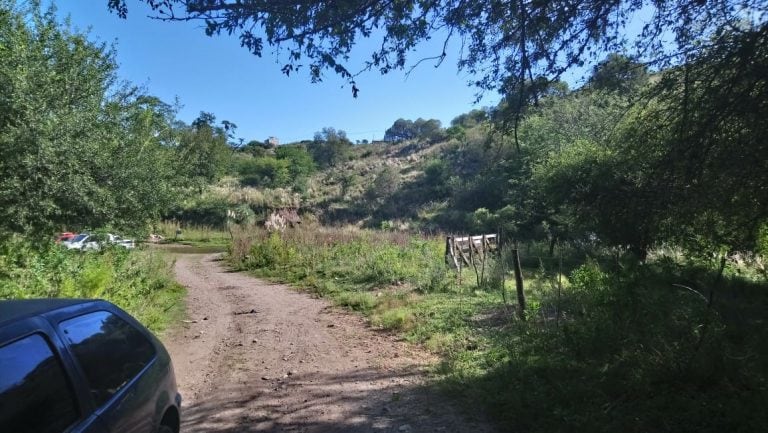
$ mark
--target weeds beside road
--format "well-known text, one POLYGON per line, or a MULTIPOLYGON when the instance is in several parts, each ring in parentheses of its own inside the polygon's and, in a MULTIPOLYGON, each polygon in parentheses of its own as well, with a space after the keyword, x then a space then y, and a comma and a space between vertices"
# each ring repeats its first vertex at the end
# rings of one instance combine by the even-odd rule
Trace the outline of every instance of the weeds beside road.
POLYGON ((184 289, 174 281, 172 266, 159 252, 150 249, 130 251, 119 247, 108 248, 98 252, 88 252, 70 251, 52 243, 40 245, 16 238, 0 244, 0 299, 53 298, 63 297, 76 298, 101 298, 114 303, 130 313, 154 332, 163 330, 183 313, 184 289))

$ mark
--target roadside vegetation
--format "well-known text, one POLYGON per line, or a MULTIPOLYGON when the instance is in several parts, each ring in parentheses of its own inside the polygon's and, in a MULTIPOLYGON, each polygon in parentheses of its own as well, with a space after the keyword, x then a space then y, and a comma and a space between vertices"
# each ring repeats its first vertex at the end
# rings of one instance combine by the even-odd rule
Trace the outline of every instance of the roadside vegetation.
POLYGON ((74 298, 94 298, 105 299, 123 308, 153 331, 158 332, 164 330, 168 325, 183 316, 183 305, 184 289, 175 282, 172 270, 163 254, 152 250, 130 251, 120 247, 111 247, 98 252, 88 252, 70 251, 52 243, 41 245, 15 238, 0 244, 0 299, 21 299, 59 297, 74 298))
POLYGON ((756 257, 729 257, 721 274, 718 260, 684 258, 677 250, 656 249, 643 265, 630 256, 617 258, 613 250, 596 246, 587 249, 557 246, 555 256, 549 256, 549 243, 532 243, 522 255, 528 295, 528 318, 522 321, 516 313, 514 279, 508 274, 511 256, 505 253, 489 264, 488 278, 479 285, 474 271, 465 269, 461 277, 446 268, 443 255, 444 239, 392 232, 312 227, 271 234, 265 231, 238 233, 229 256, 232 267, 308 290, 367 316, 372 327, 395 332, 443 357, 435 372, 439 384, 470 406, 493 414, 504 431, 763 431, 768 425, 768 418, 762 408, 766 396, 768 333, 764 321, 768 300, 765 278, 756 257))

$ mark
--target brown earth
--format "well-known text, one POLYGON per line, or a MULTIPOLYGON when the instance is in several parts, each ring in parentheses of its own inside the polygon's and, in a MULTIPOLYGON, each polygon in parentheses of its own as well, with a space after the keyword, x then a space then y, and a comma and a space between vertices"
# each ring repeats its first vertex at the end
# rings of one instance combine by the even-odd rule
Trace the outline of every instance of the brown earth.
POLYGON ((217 255, 179 254, 176 263, 177 280, 188 288, 187 319, 165 336, 164 341, 173 359, 179 388, 184 398, 182 432, 287 432, 308 433, 331 432, 494 432, 483 420, 472 419, 451 401, 427 386, 425 369, 437 359, 389 334, 371 329, 361 317, 338 310, 324 300, 242 274, 228 271, 217 255))

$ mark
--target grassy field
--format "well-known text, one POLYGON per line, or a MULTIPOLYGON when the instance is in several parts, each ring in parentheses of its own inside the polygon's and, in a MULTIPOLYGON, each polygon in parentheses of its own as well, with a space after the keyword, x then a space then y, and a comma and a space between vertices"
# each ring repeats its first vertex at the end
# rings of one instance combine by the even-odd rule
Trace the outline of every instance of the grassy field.
MULTIPOLYGON (((263 232, 237 233, 229 255, 234 267, 309 290, 368 316, 372 326, 398 333, 440 355, 443 361, 435 370, 439 384, 471 406, 492 414, 504 431, 542 432, 599 431, 664 431, 675 432, 768 431, 768 416, 763 408, 768 401, 768 333, 765 323, 768 299, 765 280, 757 274, 750 275, 731 259, 724 276, 718 277, 711 262, 684 262, 662 253, 645 265, 612 256, 566 250, 562 275, 558 274, 559 260, 547 256, 545 246, 522 249, 528 299, 527 321, 516 318, 512 278, 491 278, 478 286, 474 273, 466 270, 460 281, 443 263, 443 238, 426 238, 398 233, 314 227, 270 235, 263 232)), ((487 270, 491 276, 507 273, 495 263, 487 270)))
POLYGON ((165 221, 160 223, 155 227, 156 233, 164 238, 164 243, 177 243, 196 247, 205 252, 214 252, 225 251, 230 244, 232 239, 229 232, 219 228, 203 225, 186 224, 182 226, 179 222, 171 221, 165 221))

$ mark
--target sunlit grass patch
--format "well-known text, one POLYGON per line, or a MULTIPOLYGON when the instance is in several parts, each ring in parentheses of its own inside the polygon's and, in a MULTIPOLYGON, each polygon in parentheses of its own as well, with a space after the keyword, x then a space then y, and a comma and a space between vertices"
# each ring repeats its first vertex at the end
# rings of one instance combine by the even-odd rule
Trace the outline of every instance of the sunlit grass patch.
POLYGON ((374 313, 371 317, 371 323, 373 326, 388 330, 393 330, 406 331, 410 329, 414 326, 415 318, 412 312, 407 307, 397 307, 399 308, 386 309, 381 312, 374 313))
POLYGON ((372 311, 377 306, 377 300, 375 295, 369 292, 341 292, 333 297, 334 302, 340 305, 357 311, 368 312, 372 311))

